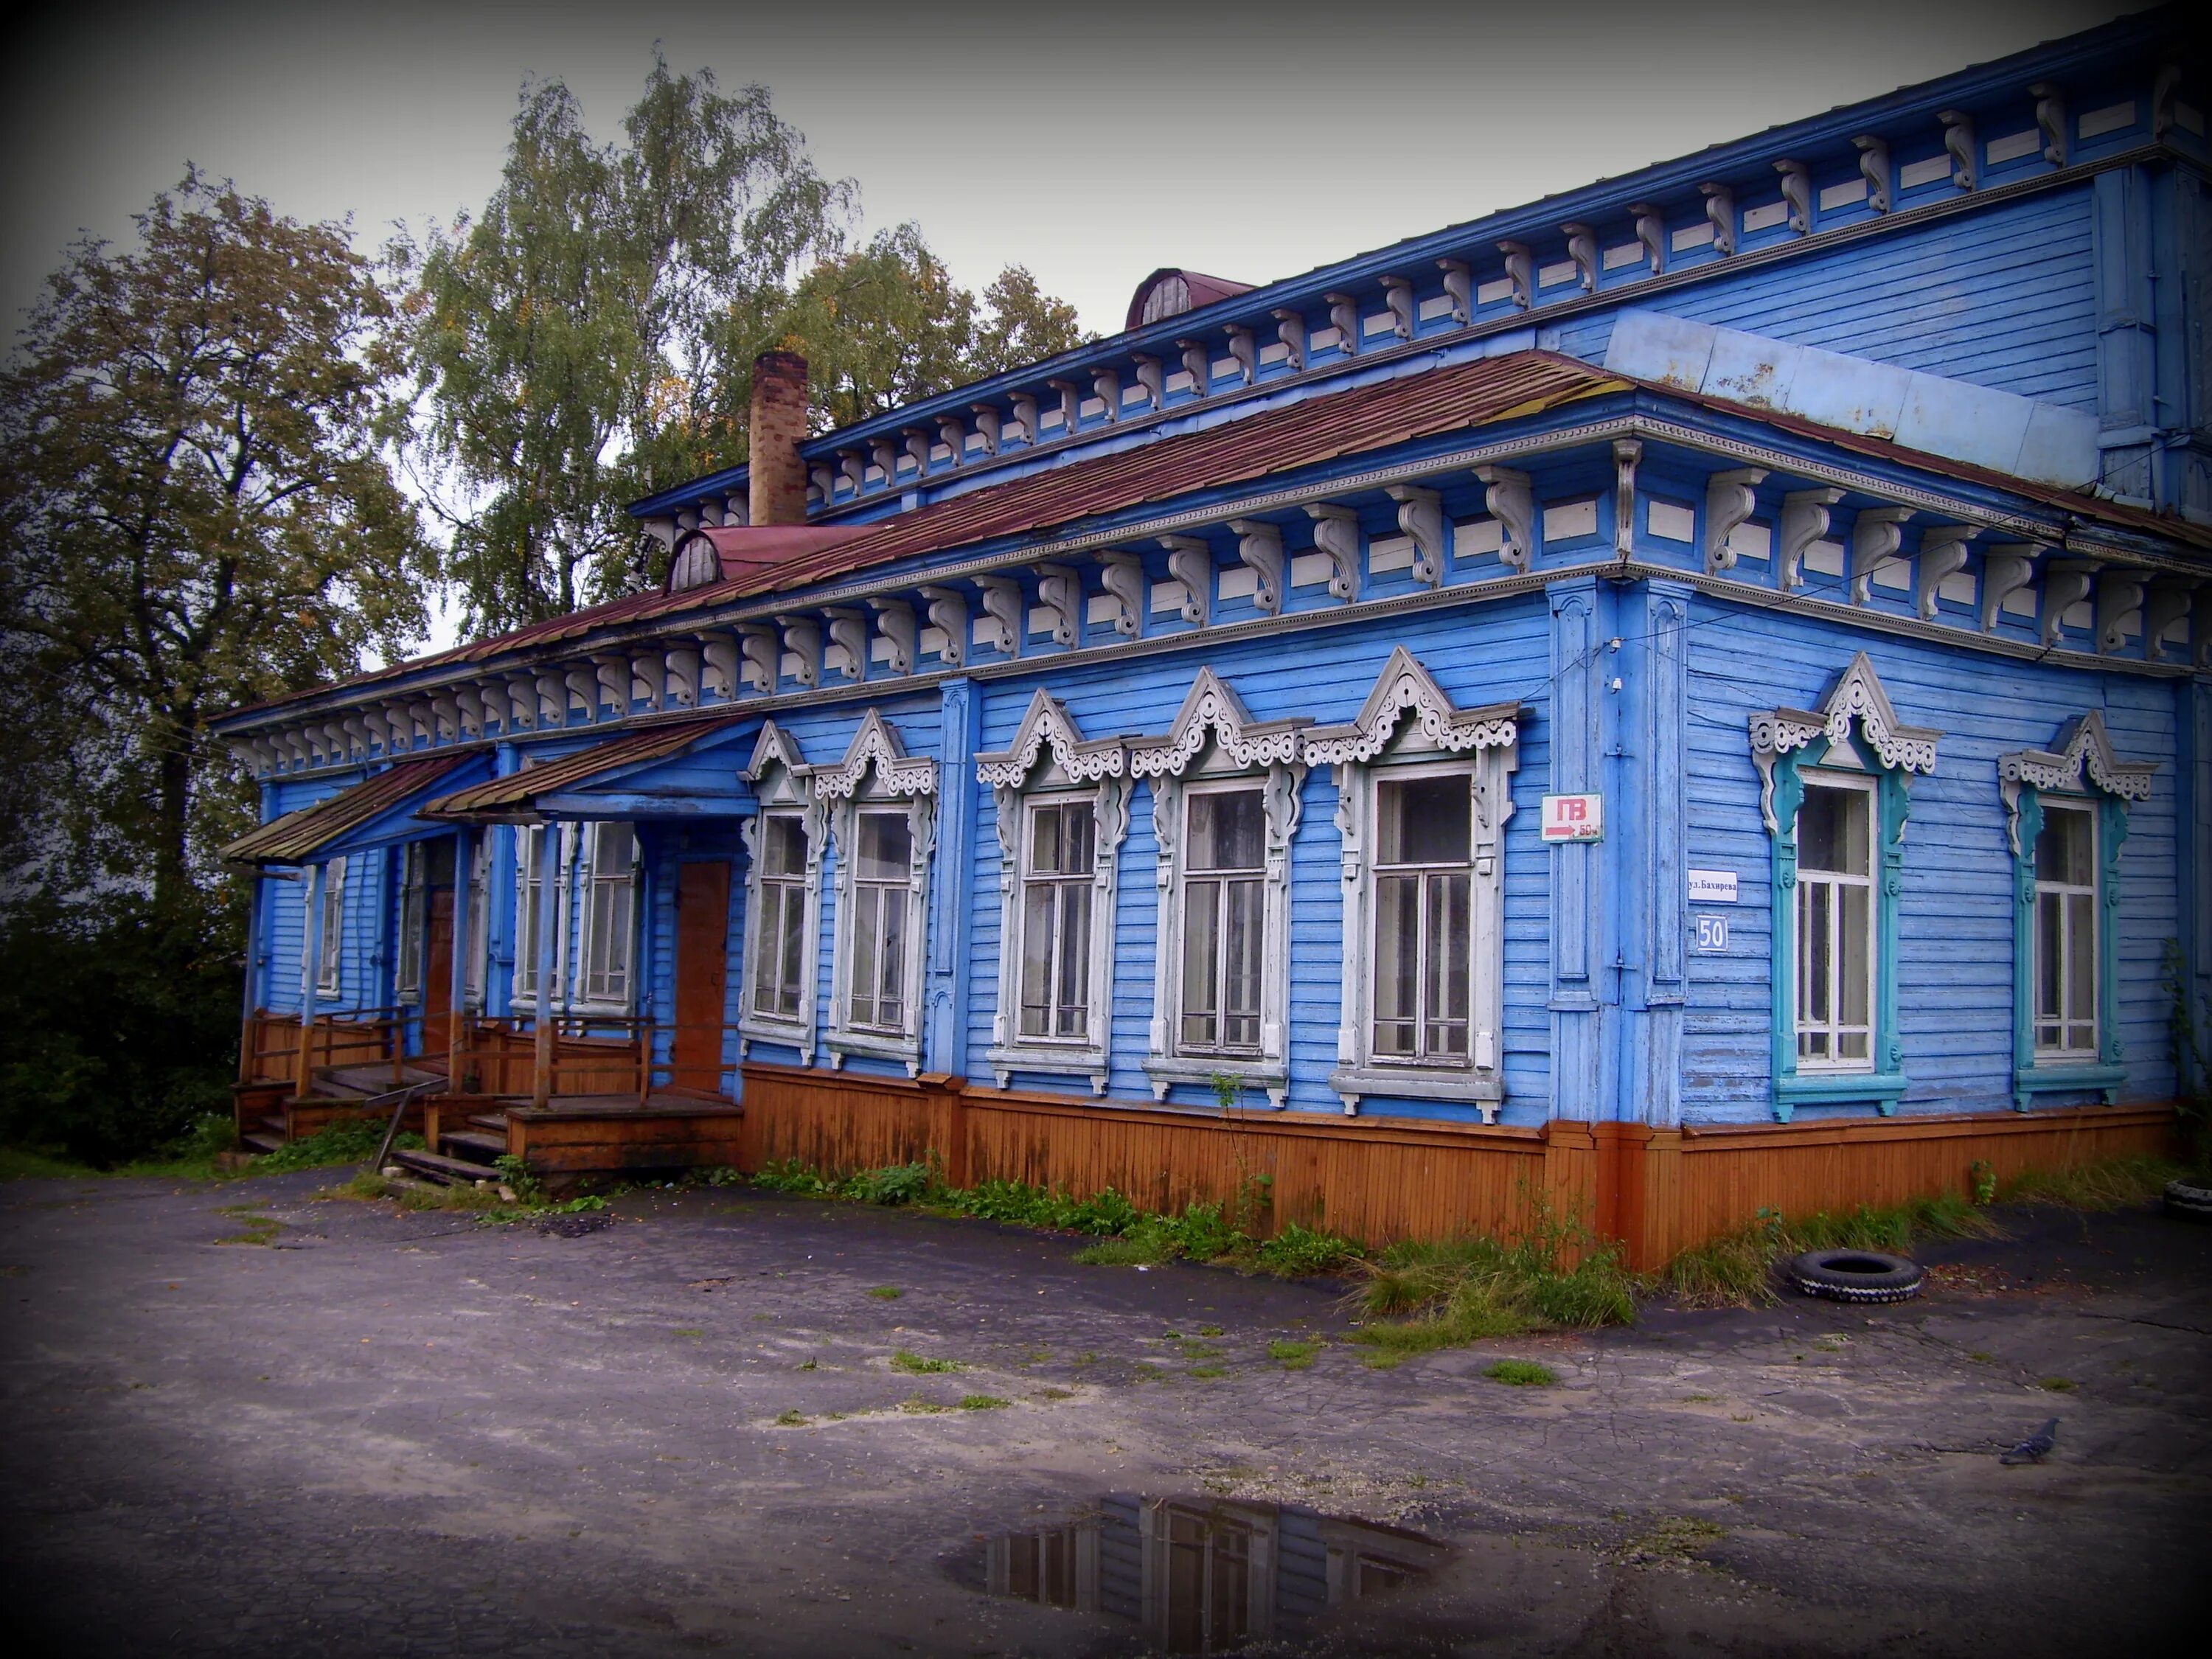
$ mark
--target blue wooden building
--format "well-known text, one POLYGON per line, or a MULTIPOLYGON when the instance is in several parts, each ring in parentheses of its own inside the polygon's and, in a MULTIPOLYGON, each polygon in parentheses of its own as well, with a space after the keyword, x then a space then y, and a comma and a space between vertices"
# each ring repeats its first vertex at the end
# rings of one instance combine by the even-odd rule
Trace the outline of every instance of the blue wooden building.
POLYGON ((232 853, 258 866, 240 1114, 283 1130, 412 1088, 445 1154, 517 1152, 550 1171, 797 1156, 847 1169, 934 1155, 957 1180, 1007 1176, 1174 1205, 1268 1171, 1277 1213, 1371 1238, 1503 1226, 1545 1196, 1655 1258, 1770 1203, 1791 1210, 1960 1187, 1977 1160, 1998 1171, 2159 1146, 2178 1090, 2173 1013, 2212 1000, 2212 453, 2205 100, 2154 14, 1264 287, 1157 271, 1113 337, 836 432, 805 432, 804 363, 771 353, 757 370, 752 460, 635 504, 672 556, 668 587, 236 714, 222 729, 261 781, 266 823, 232 853))

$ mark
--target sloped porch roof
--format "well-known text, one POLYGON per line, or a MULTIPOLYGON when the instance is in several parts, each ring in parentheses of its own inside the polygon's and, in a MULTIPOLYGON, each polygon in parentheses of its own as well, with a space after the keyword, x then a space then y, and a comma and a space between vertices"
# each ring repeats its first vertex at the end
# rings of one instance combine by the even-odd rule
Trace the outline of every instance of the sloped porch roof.
POLYGON ((410 803, 428 799, 433 790, 470 768, 488 765, 488 757, 478 752, 434 756, 403 761, 326 799, 286 814, 224 847, 221 856, 228 862, 262 865, 293 865, 313 860, 318 854, 335 857, 346 849, 342 844, 380 821, 402 815, 410 803))
POLYGON ((655 777, 654 771, 696 748, 710 748, 742 735, 738 727, 758 725, 759 714, 721 714, 677 721, 617 737, 428 801, 418 812, 423 817, 453 823, 536 823, 562 817, 694 817, 750 811, 752 793, 738 775, 740 762, 732 762, 726 779, 655 777))

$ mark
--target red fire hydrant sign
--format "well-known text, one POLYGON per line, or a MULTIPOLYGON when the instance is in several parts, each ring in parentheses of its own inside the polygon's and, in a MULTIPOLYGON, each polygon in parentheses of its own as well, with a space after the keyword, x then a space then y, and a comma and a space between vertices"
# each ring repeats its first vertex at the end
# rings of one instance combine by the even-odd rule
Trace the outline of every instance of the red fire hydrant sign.
POLYGON ((1548 794, 1542 797, 1541 839, 1547 842, 1583 842, 1601 841, 1603 831, 1602 796, 1595 793, 1548 794))

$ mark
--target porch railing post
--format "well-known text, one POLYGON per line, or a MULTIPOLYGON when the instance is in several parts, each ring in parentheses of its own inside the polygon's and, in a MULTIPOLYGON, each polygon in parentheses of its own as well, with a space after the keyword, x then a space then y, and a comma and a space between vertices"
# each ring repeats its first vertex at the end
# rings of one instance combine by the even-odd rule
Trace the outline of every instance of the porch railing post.
POLYGON ((556 1054, 556 1036, 553 1015, 553 975, 556 954, 560 901, 558 825, 548 823, 537 839, 538 912, 535 922, 536 974, 536 1017, 532 1105, 543 1108, 550 1103, 556 1054))
POLYGON ((295 1095, 304 1097, 311 1092, 313 1071, 313 1039, 317 1010, 316 999, 322 949, 324 897, 327 866, 319 862, 310 866, 310 878, 304 896, 307 909, 302 933, 301 1038, 295 1060, 295 1095))

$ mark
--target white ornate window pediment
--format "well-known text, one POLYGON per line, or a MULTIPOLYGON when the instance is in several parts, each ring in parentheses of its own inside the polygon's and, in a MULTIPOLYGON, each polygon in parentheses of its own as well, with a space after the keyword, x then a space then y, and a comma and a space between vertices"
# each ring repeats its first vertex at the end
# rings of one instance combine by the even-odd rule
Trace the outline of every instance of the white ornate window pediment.
POLYGON ((1159 902, 1154 1007, 1145 1065, 1157 1100, 1177 1083, 1207 1085, 1219 1075, 1264 1089, 1274 1108, 1285 1106, 1288 1085, 1289 926, 1289 851, 1302 811, 1301 788, 1309 769, 1299 751, 1308 718, 1255 722, 1233 690, 1210 668, 1201 668, 1167 733, 1130 744, 1132 773, 1149 780, 1153 797, 1159 902), (1194 871, 1186 818, 1194 794, 1231 793, 1237 783, 1258 787, 1265 837, 1260 866, 1257 1006, 1232 1013, 1231 975, 1221 937, 1233 923, 1223 896, 1232 884, 1251 883, 1251 872, 1194 871), (1194 925, 1216 931, 1217 951, 1204 952, 1211 1030, 1204 1038, 1188 1033, 1192 988, 1186 943, 1194 925), (1194 876, 1210 906, 1200 921, 1189 914, 1194 876), (1237 1018, 1255 1024, 1255 1040, 1233 1040, 1229 1028, 1237 1018))
POLYGON ((1823 738, 1831 747, 1847 748, 1852 726, 1856 723, 1862 738, 1881 765, 1905 775, 1930 773, 1935 769, 1940 731, 1905 725, 1899 717, 1865 653, 1861 652, 1838 676, 1816 712, 1782 708, 1754 713, 1749 721, 1752 757, 1761 775, 1761 815, 1770 835, 1781 835, 1774 809, 1774 777, 1777 763, 1823 738))
POLYGON ((2020 805, 2022 788, 2084 795, 2093 787, 2129 805, 2148 799, 2158 763, 2121 760, 2113 747, 2100 711, 2092 710, 2067 722, 2051 750, 2018 750, 1999 756, 1997 762, 2001 790, 2007 811, 2008 841, 2015 858, 2025 856, 2020 836, 2020 805))
POLYGON ((1119 849, 1128 828, 1127 749, 1119 739, 1085 740, 1064 707, 1040 688, 1035 693, 1007 751, 975 757, 976 776, 994 790, 995 829, 1000 848, 1001 947, 992 1046, 988 1057, 1000 1088, 1008 1087, 1016 1071, 1085 1076, 1095 1096, 1103 1096, 1108 1081, 1119 849), (1033 810, 1085 799, 1091 807, 1092 833, 1088 933, 1085 952, 1086 1025, 1079 1038, 1024 1033, 1023 1017, 1023 976, 1030 955, 1025 937, 1024 838, 1031 836, 1033 810))
POLYGON ((854 1054, 900 1060, 912 1076, 920 1070, 922 989, 927 927, 927 888, 935 839, 939 764, 928 757, 908 757, 896 729, 876 708, 869 708, 839 764, 813 767, 811 781, 816 799, 829 808, 829 830, 838 854, 835 867, 836 931, 833 957, 833 1000, 824 1045, 831 1051, 833 1068, 854 1054), (856 833, 865 811, 903 802, 908 844, 904 919, 896 958, 900 1019, 893 1030, 854 1020, 856 833))
POLYGON ((813 1064, 817 1011, 816 954, 820 928, 821 876, 829 812, 810 787, 812 770, 795 741, 769 720, 763 726, 749 763, 739 775, 753 786, 761 811, 740 823, 740 837, 747 854, 745 926, 738 1025, 740 1060, 745 1059, 754 1041, 797 1048, 802 1066, 813 1064), (763 822, 778 815, 797 821, 806 848, 800 902, 801 970, 798 978, 795 1012, 787 1018, 759 1007, 757 994, 766 952, 775 951, 776 941, 764 937, 764 930, 782 921, 784 906, 768 903, 771 878, 767 870, 763 822))
POLYGON ((1517 767, 1520 706, 1516 702, 1459 709, 1408 650, 1396 647, 1356 718, 1347 724, 1312 728, 1304 735, 1302 755, 1310 763, 1331 765, 1335 777, 1344 899, 1342 1006, 1335 1069, 1328 1079, 1351 1115, 1369 1095, 1468 1102, 1492 1122, 1503 1103, 1504 830, 1514 811, 1510 784, 1517 767), (1379 1052, 1376 1036, 1377 800, 1384 783, 1464 776, 1468 791, 1467 967, 1469 989, 1465 1054, 1450 1061, 1401 1060, 1379 1052))

